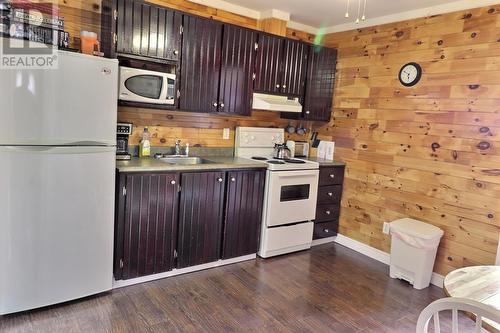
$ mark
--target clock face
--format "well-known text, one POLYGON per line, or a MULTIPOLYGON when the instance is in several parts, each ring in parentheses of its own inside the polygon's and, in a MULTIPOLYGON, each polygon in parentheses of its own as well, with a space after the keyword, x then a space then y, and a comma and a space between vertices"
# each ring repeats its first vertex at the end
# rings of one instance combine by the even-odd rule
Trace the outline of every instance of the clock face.
POLYGON ((405 86, 412 86, 416 84, 420 79, 422 74, 422 70, 420 66, 416 63, 408 63, 401 68, 399 75, 399 79, 401 83, 405 86))

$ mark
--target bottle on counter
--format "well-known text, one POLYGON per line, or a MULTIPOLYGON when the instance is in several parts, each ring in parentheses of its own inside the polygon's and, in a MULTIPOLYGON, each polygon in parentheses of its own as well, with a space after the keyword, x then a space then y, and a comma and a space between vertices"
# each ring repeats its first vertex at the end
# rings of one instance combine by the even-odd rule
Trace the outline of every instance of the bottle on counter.
POLYGON ((139 157, 149 157, 151 153, 150 136, 150 134, 148 128, 149 127, 145 127, 142 136, 142 140, 140 141, 139 148, 139 157))

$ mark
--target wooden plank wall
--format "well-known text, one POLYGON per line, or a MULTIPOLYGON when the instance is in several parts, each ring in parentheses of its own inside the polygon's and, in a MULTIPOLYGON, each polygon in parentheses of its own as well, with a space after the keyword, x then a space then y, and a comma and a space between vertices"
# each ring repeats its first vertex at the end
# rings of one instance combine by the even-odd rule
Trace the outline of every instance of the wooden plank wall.
POLYGON ((321 134, 336 141, 336 158, 347 162, 340 228, 340 233, 387 252, 390 248, 389 238, 382 233, 383 222, 408 216, 428 222, 446 230, 439 249, 435 271, 444 274, 458 267, 494 263, 500 228, 500 14, 500 5, 327 35, 324 39, 326 45, 340 49, 334 103, 334 113, 330 124, 319 127, 321 134), (421 81, 414 88, 405 88, 398 82, 397 75, 402 65, 412 61, 420 63, 424 73, 421 81))
MULTIPOLYGON (((144 126, 149 126, 152 134, 153 146, 173 146, 176 137, 193 145, 215 147, 234 147, 234 130, 236 126, 285 127, 290 121, 281 119, 279 113, 274 112, 254 111, 251 117, 239 117, 208 114, 172 111, 162 111, 138 108, 119 107, 118 117, 120 121, 133 123, 135 127, 130 143, 138 144, 144 126), (231 128, 231 140, 223 140, 222 128, 231 128)), ((48 0, 59 4, 60 12, 65 19, 66 29, 72 36, 71 41, 72 47, 78 47, 80 31, 87 30, 100 33, 100 24, 101 0, 48 0)), ((148 2, 229 23, 258 30, 274 29, 272 22, 259 22, 254 19, 183 0, 149 0, 148 2)), ((315 36, 304 32, 286 28, 286 35, 291 38, 312 42, 315 36)), ((306 136, 290 136, 296 140, 305 140, 306 136)), ((311 129, 312 123, 304 122, 304 126, 311 129)), ((47 0, 32 0, 36 2, 46 2, 47 0)), ((280 34, 284 33, 283 29, 279 29, 280 34)), ((299 124, 295 121, 291 121, 295 125, 299 124)))

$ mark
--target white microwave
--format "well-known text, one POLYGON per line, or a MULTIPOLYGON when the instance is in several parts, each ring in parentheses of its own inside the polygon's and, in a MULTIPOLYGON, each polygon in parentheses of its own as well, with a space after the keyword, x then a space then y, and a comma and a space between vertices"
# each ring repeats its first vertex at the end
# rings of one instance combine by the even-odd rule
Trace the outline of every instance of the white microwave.
POLYGON ((173 105, 175 101, 175 85, 176 75, 174 74, 139 69, 127 67, 120 67, 119 99, 123 101, 128 101, 145 103, 158 104, 173 105))

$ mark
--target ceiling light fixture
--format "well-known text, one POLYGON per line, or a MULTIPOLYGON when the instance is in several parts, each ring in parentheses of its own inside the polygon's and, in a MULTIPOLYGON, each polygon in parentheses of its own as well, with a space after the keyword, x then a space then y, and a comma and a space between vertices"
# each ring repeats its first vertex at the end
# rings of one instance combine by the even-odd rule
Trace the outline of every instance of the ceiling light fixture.
MULTIPOLYGON (((361 21, 365 21, 366 19, 366 12, 367 0, 362 0, 358 0, 358 7, 357 16, 355 22, 357 24, 361 23, 359 22, 361 21), (363 1, 363 8, 361 12, 361 2, 363 1)), ((350 0, 347 0, 346 10, 345 14, 345 18, 349 18, 350 16, 349 12, 350 8, 350 0)))

